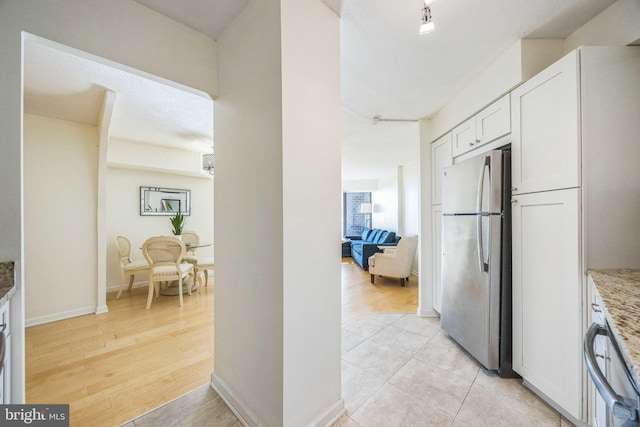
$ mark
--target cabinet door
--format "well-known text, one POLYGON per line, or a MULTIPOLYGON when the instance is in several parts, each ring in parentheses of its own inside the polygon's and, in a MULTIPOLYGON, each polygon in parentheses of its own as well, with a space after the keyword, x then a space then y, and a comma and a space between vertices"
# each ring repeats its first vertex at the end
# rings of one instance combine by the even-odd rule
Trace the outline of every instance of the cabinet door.
POLYGON ((452 149, 453 157, 463 154, 475 148, 476 143, 475 126, 475 117, 472 117, 452 130, 452 149))
POLYGON ((452 164, 451 143, 451 133, 449 133, 432 143, 432 189, 431 193, 432 201, 432 205, 442 204, 442 172, 443 168, 452 164))
POLYGON ((579 99, 578 60, 578 51, 566 56, 512 91, 511 95, 512 129, 512 182, 514 194, 578 187, 580 183, 579 99))
POLYGON ((513 234, 513 369, 529 383, 577 419, 581 419, 583 394, 582 383, 582 309, 580 240, 579 189, 562 190, 514 196, 512 200, 513 234))
POLYGON ((441 298, 442 294, 441 279, 442 247, 442 205, 432 206, 432 255, 433 259, 432 266, 432 275, 434 308, 439 314, 441 311, 441 298))
POLYGON ((506 95, 489 106, 476 115, 475 120, 475 128, 476 146, 483 145, 507 134, 511 131, 510 96, 506 95))

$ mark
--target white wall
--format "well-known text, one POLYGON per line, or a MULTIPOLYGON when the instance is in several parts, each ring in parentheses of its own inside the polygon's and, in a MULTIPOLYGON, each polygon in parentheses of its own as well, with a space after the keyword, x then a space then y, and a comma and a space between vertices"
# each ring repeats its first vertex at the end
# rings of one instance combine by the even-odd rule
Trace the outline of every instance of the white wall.
POLYGON ((519 40, 496 61, 480 74, 467 86, 459 93, 454 95, 443 108, 430 118, 428 140, 433 141, 507 92, 560 58, 563 54, 563 45, 562 40, 546 39, 531 39, 529 40, 519 40))
MULTIPOLYGON (((415 236, 420 236, 420 163, 417 159, 404 165, 396 167, 378 178, 375 189, 372 193, 372 202, 374 206, 374 212, 372 216, 372 227, 393 231, 402 237, 415 236)), ((417 250, 412 269, 414 274, 419 275, 419 250, 417 250)))
MULTIPOLYGON (((402 166, 402 183, 401 220, 401 224, 400 228, 402 236, 420 236, 420 165, 419 158, 402 166)), ((415 255, 412 270, 414 274, 419 275, 419 256, 420 249, 418 248, 415 255)))
POLYGON ((282 0, 283 155, 284 299, 284 425, 291 427, 315 425, 324 426, 343 409, 341 394, 341 260, 340 255, 341 203, 340 86, 340 61, 339 18, 320 0, 282 0), (309 274, 311 268, 323 274, 309 274))
MULTIPOLYGON (((147 238, 157 235, 172 235, 169 216, 143 216, 139 214, 140 202, 140 186, 149 186, 167 188, 187 189, 191 191, 191 215, 185 217, 185 230, 192 230, 198 233, 202 242, 213 243, 213 179, 200 178, 181 175, 117 168, 109 168, 107 182, 107 292, 118 291, 120 280, 120 268, 118 255, 114 240, 115 235, 124 235, 132 242, 132 259, 143 259, 140 247, 147 238)), ((197 256, 202 257, 213 256, 213 246, 197 249, 197 256)), ((146 286, 146 274, 136 275, 136 286, 146 286)), ((154 147, 147 146, 151 152, 154 147)))
POLYGON ((592 19, 564 40, 564 49, 567 53, 582 45, 600 45, 623 46, 640 41, 640 1, 636 0, 619 0, 592 19))
POLYGON ((184 175, 190 172, 194 176, 208 176, 202 169, 202 154, 192 151, 137 142, 110 138, 108 145, 107 161, 110 167, 133 168, 139 170, 145 170, 184 175))
POLYGON ((392 231, 402 236, 399 229, 400 213, 399 199, 401 191, 401 166, 390 170, 385 174, 378 177, 377 183, 377 190, 372 193, 373 214, 372 215, 372 228, 377 228, 392 231))
MULTIPOLYGON (((98 131, 96 127, 34 115, 25 115, 24 129, 25 187, 25 257, 26 325, 32 325, 95 312, 97 297, 97 227, 96 223, 98 131)), ((120 280, 120 266, 113 238, 117 234, 126 235, 133 244, 133 258, 143 258, 139 248, 146 238, 155 235, 171 235, 171 229, 168 216, 139 216, 139 186, 191 189, 192 214, 186 217, 185 229, 195 230, 200 234, 202 241, 213 242, 213 183, 211 178, 118 168, 110 168, 107 180, 107 292, 118 290, 120 280)), ((129 142, 135 148, 144 147, 149 158, 156 158, 159 163, 170 163, 182 151, 188 156, 188 152, 129 142)), ((198 249, 198 255, 213 256, 213 247, 198 249)), ((142 274, 135 281, 146 286, 146 275, 142 274)), ((130 153, 145 154, 134 149, 130 153)), ((123 144, 119 150, 127 151, 123 144)))
POLYGON ((35 324, 66 317, 94 312, 96 308, 97 258, 96 254, 97 238, 96 220, 97 158, 98 133, 96 127, 72 122, 32 115, 24 115, 24 222, 26 317, 27 324, 35 324))
POLYGON ((402 192, 402 216, 401 214, 402 224, 400 228, 403 235, 411 236, 419 235, 420 191, 420 167, 419 158, 402 166, 402 181, 403 185, 402 192))
POLYGON ((346 180, 342 181, 342 192, 371 192, 377 190, 377 180, 372 179, 370 180, 346 180))
POLYGON ((283 235, 282 212, 282 99, 279 2, 275 0, 252 0, 218 39, 220 96, 214 103, 214 129, 216 145, 216 178, 214 184, 214 201, 216 208, 214 230, 216 237, 215 366, 212 382, 215 388, 225 395, 232 405, 242 411, 243 418, 262 422, 267 426, 283 425, 283 235))
POLYGON ((107 2, 100 0, 0 1, 0 49, 2 56, 0 63, 0 153, 0 198, 4 201, 0 206, 0 261, 15 261, 17 292, 11 301, 12 343, 12 403, 24 403, 24 280, 22 159, 22 45, 23 31, 43 37, 204 91, 213 96, 217 95, 216 74, 216 42, 209 39, 131 0, 115 0, 107 2))
POLYGON ((319 0, 252 0, 219 39, 219 79, 220 95, 215 104, 216 175, 215 188, 216 217, 214 227, 216 236, 215 367, 212 383, 250 425, 281 426, 324 425, 343 408, 340 396, 340 283, 339 232, 340 228, 339 63, 338 18, 319 0), (322 275, 308 274, 311 263, 322 275))

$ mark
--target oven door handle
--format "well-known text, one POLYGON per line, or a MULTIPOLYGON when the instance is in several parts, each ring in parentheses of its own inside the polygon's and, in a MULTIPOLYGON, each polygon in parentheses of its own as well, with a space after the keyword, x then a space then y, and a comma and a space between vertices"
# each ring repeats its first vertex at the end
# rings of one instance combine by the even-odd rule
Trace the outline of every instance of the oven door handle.
POLYGON ((610 337, 609 329, 594 322, 587 331, 584 342, 584 354, 587 370, 598 392, 602 397, 606 404, 612 411, 615 417, 625 420, 637 420, 637 410, 634 403, 617 394, 608 382, 597 364, 595 353, 593 348, 595 339, 597 335, 602 335, 610 337))

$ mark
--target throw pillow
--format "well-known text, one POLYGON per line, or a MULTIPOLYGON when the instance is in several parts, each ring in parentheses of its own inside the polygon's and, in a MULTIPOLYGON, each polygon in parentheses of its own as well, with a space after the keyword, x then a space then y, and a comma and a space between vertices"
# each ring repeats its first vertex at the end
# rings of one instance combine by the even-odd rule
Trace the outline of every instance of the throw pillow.
POLYGON ((371 233, 369 235, 367 239, 367 242, 377 242, 377 238, 382 231, 381 229, 373 229, 371 233))
POLYGON ((389 232, 385 238, 381 243, 391 243, 395 242, 396 235, 395 232, 389 232))
POLYGON ((378 243, 384 243, 384 242, 387 237, 389 233, 388 231, 382 231, 384 232, 380 233, 376 241, 378 243))
POLYGON ((364 228, 363 228, 361 236, 362 241, 366 241, 367 238, 372 230, 366 227, 364 228))

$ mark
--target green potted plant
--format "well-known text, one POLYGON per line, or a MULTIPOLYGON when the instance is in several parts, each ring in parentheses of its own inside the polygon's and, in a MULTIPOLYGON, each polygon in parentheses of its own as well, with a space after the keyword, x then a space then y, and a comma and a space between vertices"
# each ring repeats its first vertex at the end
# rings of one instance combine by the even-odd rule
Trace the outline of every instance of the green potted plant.
POLYGON ((173 216, 169 218, 172 225, 172 231, 175 236, 179 238, 181 237, 185 219, 183 214, 182 214, 180 210, 173 216))

